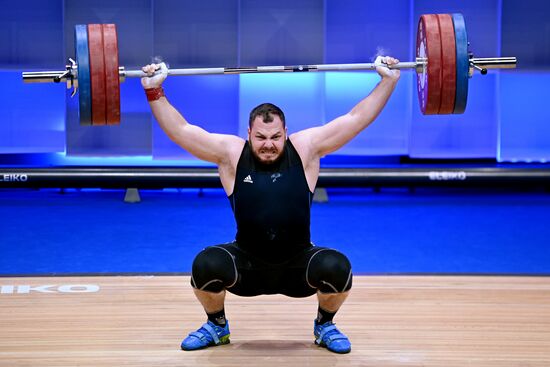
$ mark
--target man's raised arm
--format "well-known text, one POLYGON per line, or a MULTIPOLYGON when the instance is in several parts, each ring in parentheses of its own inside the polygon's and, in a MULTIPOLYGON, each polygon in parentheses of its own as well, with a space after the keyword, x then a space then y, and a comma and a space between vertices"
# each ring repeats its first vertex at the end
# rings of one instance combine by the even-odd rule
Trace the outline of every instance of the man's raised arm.
POLYGON ((162 84, 167 76, 168 70, 165 64, 151 64, 141 68, 145 73, 152 74, 160 67, 161 73, 152 77, 144 77, 141 81, 146 93, 152 111, 156 119, 161 127, 171 140, 193 155, 202 160, 208 161, 219 165, 229 156, 229 152, 236 146, 242 146, 242 139, 236 136, 210 133, 206 131, 198 126, 190 124, 169 102, 164 95, 162 84))
POLYGON ((401 72, 397 69, 390 69, 383 64, 391 65, 398 64, 399 60, 389 57, 378 57, 375 63, 381 64, 376 68, 382 79, 369 95, 357 104, 351 111, 344 115, 338 117, 325 125, 308 129, 303 131, 304 137, 308 139, 314 156, 321 157, 338 149, 347 143, 373 122, 383 109, 396 86, 401 72))

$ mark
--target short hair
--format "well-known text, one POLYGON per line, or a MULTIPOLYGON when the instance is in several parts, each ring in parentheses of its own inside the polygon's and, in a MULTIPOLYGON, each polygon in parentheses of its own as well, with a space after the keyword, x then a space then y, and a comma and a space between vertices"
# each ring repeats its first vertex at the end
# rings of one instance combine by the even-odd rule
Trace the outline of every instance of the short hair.
POLYGON ((264 123, 269 123, 273 121, 273 115, 277 115, 281 120, 283 124, 283 127, 286 127, 285 116, 283 112, 280 108, 275 105, 271 103, 262 103, 254 108, 250 113, 249 122, 249 126, 251 129, 252 124, 256 117, 261 116, 264 123))

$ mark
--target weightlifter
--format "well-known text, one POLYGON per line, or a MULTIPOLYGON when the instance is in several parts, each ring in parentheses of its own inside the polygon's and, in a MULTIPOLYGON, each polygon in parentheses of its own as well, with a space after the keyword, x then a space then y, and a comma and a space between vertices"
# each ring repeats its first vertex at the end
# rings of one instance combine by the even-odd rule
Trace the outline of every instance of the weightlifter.
POLYGON ((340 148, 372 123, 388 101, 400 77, 400 71, 386 67, 399 63, 397 59, 390 57, 378 57, 375 62, 381 80, 371 93, 347 113, 324 125, 299 131, 288 136, 284 112, 274 104, 264 103, 254 108, 250 114, 247 141, 237 136, 210 133, 186 120, 166 99, 162 86, 168 72, 165 63, 147 65, 141 69, 150 76, 141 80, 154 116, 167 135, 177 144, 198 158, 217 164, 222 185, 230 201, 237 225, 236 237, 234 242, 207 247, 195 257, 192 267, 191 285, 207 316, 207 322, 196 331, 189 334, 180 345, 183 350, 193 350, 229 343, 230 331, 224 308, 225 291, 241 296, 254 296, 264 294, 281 294, 291 297, 307 297, 317 293, 318 313, 314 323, 315 343, 335 353, 348 353, 351 349, 350 340, 333 324, 333 318, 347 297, 352 285, 351 264, 346 256, 335 249, 315 246, 310 241, 310 207, 320 168, 320 158, 340 148), (159 67, 161 72, 152 76, 159 67))

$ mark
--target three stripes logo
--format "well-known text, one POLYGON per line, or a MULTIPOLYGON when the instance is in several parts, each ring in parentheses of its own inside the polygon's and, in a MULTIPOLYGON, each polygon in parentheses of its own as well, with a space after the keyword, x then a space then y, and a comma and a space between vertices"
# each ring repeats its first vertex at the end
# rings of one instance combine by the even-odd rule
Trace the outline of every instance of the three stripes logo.
POLYGON ((243 182, 248 183, 253 183, 253 181, 250 175, 249 175, 245 177, 243 181, 243 182))

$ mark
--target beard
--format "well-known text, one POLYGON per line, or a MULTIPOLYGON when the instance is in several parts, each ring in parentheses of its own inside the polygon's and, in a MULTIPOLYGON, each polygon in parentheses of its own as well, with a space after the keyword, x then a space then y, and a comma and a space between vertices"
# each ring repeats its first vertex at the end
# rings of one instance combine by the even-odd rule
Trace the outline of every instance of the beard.
POLYGON ((284 149, 284 144, 283 148, 280 152, 277 148, 267 149, 261 149, 257 151, 253 149, 250 149, 255 159, 260 163, 266 165, 272 165, 278 162, 282 158, 284 149), (268 155, 267 157, 265 156, 266 152, 268 155))

